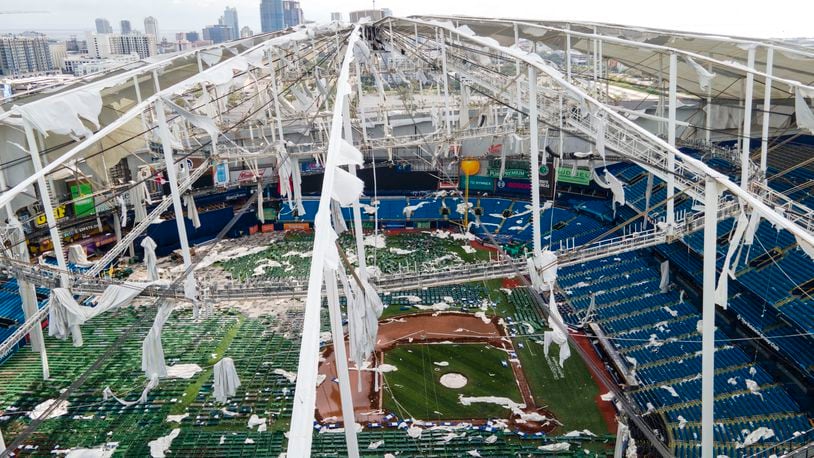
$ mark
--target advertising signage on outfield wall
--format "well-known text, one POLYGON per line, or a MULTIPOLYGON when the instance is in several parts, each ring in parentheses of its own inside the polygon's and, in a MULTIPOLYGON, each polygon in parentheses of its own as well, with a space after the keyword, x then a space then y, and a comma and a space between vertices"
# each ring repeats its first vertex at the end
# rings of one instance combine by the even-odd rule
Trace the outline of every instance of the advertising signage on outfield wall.
POLYGON ((574 170, 569 167, 560 167, 557 171, 557 180, 558 182, 588 186, 591 181, 591 171, 586 169, 578 169, 574 170))
MULTIPOLYGON (((469 187, 470 191, 481 191, 494 192, 494 184, 495 180, 493 178, 482 176, 477 175, 469 176, 469 187)), ((459 189, 464 190, 466 185, 466 177, 462 175, 459 178, 459 184, 458 182, 459 189)))
MULTIPOLYGON (((509 178, 504 175, 504 179, 500 180, 495 180, 495 193, 520 196, 529 197, 531 193, 531 179, 519 179, 509 178)), ((554 175, 552 167, 544 164, 539 168, 540 176, 540 196, 546 198, 551 198, 553 193, 554 183, 554 175)))
MULTIPOLYGON (((504 169, 503 178, 520 178, 527 179, 529 178, 529 174, 527 169, 522 169, 508 168, 504 169)), ((488 170, 488 176, 491 177, 496 178, 500 176, 500 168, 491 168, 491 166, 488 170)))

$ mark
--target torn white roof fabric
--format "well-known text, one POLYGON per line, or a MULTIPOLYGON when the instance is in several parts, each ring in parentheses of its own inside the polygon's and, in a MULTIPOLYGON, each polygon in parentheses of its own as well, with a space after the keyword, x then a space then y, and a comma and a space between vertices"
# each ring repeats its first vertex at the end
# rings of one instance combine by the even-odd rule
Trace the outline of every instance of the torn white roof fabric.
POLYGON ((241 383, 239 378, 232 358, 226 357, 218 361, 214 366, 214 398, 220 403, 226 403, 229 397, 234 396, 241 383))

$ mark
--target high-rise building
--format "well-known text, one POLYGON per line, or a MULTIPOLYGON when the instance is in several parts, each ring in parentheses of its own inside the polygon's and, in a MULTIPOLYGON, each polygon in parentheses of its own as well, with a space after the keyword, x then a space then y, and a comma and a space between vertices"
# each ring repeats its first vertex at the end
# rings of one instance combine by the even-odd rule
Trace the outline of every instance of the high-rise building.
POLYGON ((100 59, 108 57, 112 54, 111 45, 111 38, 112 34, 98 34, 86 33, 87 53, 88 57, 100 59))
POLYGON ((123 35, 121 34, 93 34, 89 33, 86 35, 87 51, 88 57, 93 58, 106 58, 112 55, 123 55, 136 54, 142 59, 158 54, 156 37, 136 32, 123 35))
POLYGON ((109 35, 110 39, 110 47, 113 54, 130 54, 134 53, 138 54, 139 58, 143 59, 157 54, 157 45, 156 38, 151 35, 147 35, 136 32, 122 35, 109 35))
POLYGON ((97 18, 95 21, 96 29, 97 33, 102 34, 109 34, 114 32, 110 23, 107 19, 101 18, 97 18))
POLYGON ((61 42, 59 43, 49 43, 49 50, 51 57, 52 64, 55 70, 62 69, 65 60, 67 56, 66 42, 61 42))
POLYGON ((229 41, 232 34, 231 28, 225 25, 218 24, 216 25, 212 25, 205 27, 202 31, 203 39, 212 41, 214 43, 220 43, 224 42, 229 41))
POLYGON ((342 13, 340 12, 332 12, 331 15, 331 21, 342 21, 342 13))
POLYGON ((121 20, 120 25, 121 30, 121 34, 127 34, 132 32, 132 29, 131 24, 129 20, 121 20))
POLYGON ((382 19, 388 16, 392 16, 391 10, 387 8, 381 9, 369 9, 363 10, 353 11, 349 13, 349 22, 354 23, 358 22, 364 18, 368 18, 372 21, 377 21, 382 19))
POLYGON ((261 24, 261 31, 265 33, 272 32, 284 29, 286 27, 284 19, 283 4, 283 0, 261 0, 260 8, 261 24))
POLYGON ((156 42, 160 40, 159 34, 158 23, 157 19, 151 16, 149 16, 144 19, 145 34, 154 36, 156 38, 156 42))
POLYGON ((283 5, 284 19, 285 27, 292 27, 303 23, 304 19, 303 12, 300 6, 300 1, 290 1, 284 0, 283 5))
POLYGON ((250 37, 254 35, 254 32, 248 26, 244 26, 240 31, 240 38, 246 38, 250 37))
POLYGON ((239 38, 240 29, 239 25, 238 16, 236 8, 232 7, 226 7, 223 16, 221 20, 221 24, 230 27, 232 34, 229 39, 232 40, 239 38))
POLYGON ((19 76, 38 73, 43 73, 55 70, 51 56, 47 39, 44 35, 38 34, 13 35, 9 34, 0 36, 0 74, 19 76))

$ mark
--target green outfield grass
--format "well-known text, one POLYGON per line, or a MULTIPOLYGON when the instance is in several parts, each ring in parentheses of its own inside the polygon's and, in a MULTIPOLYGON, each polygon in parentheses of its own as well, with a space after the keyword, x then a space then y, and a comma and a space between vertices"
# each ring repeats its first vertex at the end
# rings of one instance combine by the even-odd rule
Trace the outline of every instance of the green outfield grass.
POLYGON ((385 374, 386 386, 383 406, 386 411, 395 413, 402 417, 412 417, 425 420, 491 418, 507 418, 509 413, 507 409, 494 404, 480 403, 464 406, 459 403, 458 396, 498 396, 507 397, 517 402, 522 402, 512 370, 501 365, 501 361, 508 361, 508 356, 505 352, 484 344, 421 344, 400 346, 385 353, 385 363, 395 365, 399 370, 385 374), (460 373, 469 379, 467 385, 459 389, 449 389, 440 384, 441 375, 451 372, 460 373), (444 368, 432 363, 446 361, 450 364, 444 368))
MULTIPOLYGON (((516 336, 512 341, 519 358, 536 403, 540 406, 546 406, 563 425, 558 432, 588 429, 598 435, 607 433, 607 427, 596 404, 596 397, 599 393, 599 389, 591 376, 589 369, 574 349, 571 350, 571 356, 565 363, 563 369, 558 366, 558 348, 555 344, 550 350, 550 358, 545 357, 541 343, 543 336, 532 337, 516 336)), ((488 283, 498 314, 505 317, 512 316, 517 320, 535 315, 528 310, 517 310, 521 308, 535 307, 532 300, 521 300, 525 292, 518 290, 512 300, 499 290, 499 280, 488 283)), ((540 323, 531 323, 539 330, 540 323)))

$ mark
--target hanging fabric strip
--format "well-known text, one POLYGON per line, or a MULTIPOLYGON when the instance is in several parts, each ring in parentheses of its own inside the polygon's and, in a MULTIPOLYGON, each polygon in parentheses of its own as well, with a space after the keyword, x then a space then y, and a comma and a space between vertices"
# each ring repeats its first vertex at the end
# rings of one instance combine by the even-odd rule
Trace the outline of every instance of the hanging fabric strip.
POLYGON ((146 236, 139 245, 144 249, 144 262, 147 270, 148 280, 155 281, 159 279, 155 249, 157 245, 151 237, 146 236))
POLYGON ((743 244, 749 246, 753 244, 755 235, 761 221, 761 215, 759 211, 755 209, 751 213, 748 225, 744 236, 744 240, 743 244))
POLYGON ((739 247, 744 234, 747 228, 749 221, 744 210, 742 209, 737 220, 735 232, 729 242, 729 247, 724 262, 715 292, 715 303, 725 309, 727 308, 728 292, 728 279, 730 276, 734 279, 735 275, 730 269, 730 264, 735 253, 739 247))
POLYGON ((83 340, 79 327, 91 319, 110 310, 127 305, 146 288, 156 282, 141 283, 129 282, 119 285, 110 285, 105 290, 95 301, 95 306, 79 305, 69 290, 65 288, 55 288, 51 290, 49 314, 49 336, 65 340, 70 332, 73 336, 75 346, 83 346, 83 340))
POLYGON ((800 248, 813 260, 814 260, 814 246, 813 246, 800 238, 799 236, 795 236, 795 238, 800 248))
POLYGON ((155 388, 159 385, 159 376, 153 373, 150 377, 148 382, 137 401, 126 401, 116 396, 109 386, 106 386, 103 391, 103 400, 106 401, 110 399, 113 399, 122 405, 128 407, 138 404, 142 404, 147 401, 147 397, 151 390, 155 388))
POLYGON ((137 184, 131 181, 130 183, 131 187, 128 193, 130 202, 134 208, 134 223, 136 224, 146 219, 148 214, 146 208, 147 203, 151 203, 149 193, 145 182, 140 182, 137 184))
POLYGON ((660 271, 661 275, 659 288, 662 293, 667 293, 669 286, 669 261, 663 261, 660 265, 660 271))
POLYGON ((606 169, 605 170, 605 177, 610 188, 613 194, 613 202, 621 205, 625 205, 626 201, 625 197, 624 184, 606 169))
POLYGON ((99 90, 83 89, 61 95, 20 105, 14 105, 11 111, 16 111, 38 131, 46 138, 50 133, 70 136, 74 138, 90 136, 94 133, 83 124, 82 119, 89 121, 98 129, 100 125, 98 120, 103 104, 99 90))
POLYGON ((594 115, 594 119, 596 124, 596 129, 595 146, 598 154, 602 159, 604 164, 606 158, 605 147, 606 119, 602 116, 594 115))
POLYGON ((706 93, 710 88, 710 84, 712 80, 717 74, 711 72, 706 69, 701 65, 696 62, 689 56, 685 56, 684 59, 695 71, 697 73, 699 84, 700 89, 706 93))
POLYGON ((470 125, 469 106, 469 89, 467 85, 463 84, 462 83, 460 91, 460 97, 459 120, 459 125, 461 129, 468 129, 470 125))
POLYGON ((194 276, 194 272, 189 272, 184 280, 184 297, 189 300, 192 304, 193 310, 193 319, 199 319, 199 310, 198 303, 199 301, 197 289, 197 282, 194 276))
POLYGON ((192 194, 186 194, 184 197, 185 205, 187 208, 187 218, 189 218, 196 229, 201 227, 201 224, 197 208, 192 194))
POLYGON ((115 198, 120 203, 120 224, 122 228, 127 227, 128 219, 128 213, 126 203, 122 195, 115 198))
POLYGON ((152 326, 144 340, 142 346, 142 369, 148 377, 158 376, 159 377, 167 377, 167 371, 161 339, 161 335, 164 325, 168 319, 173 308, 172 303, 164 303, 159 308, 157 312, 152 326))
POLYGON ((207 132, 213 144, 217 143, 220 131, 215 123, 214 119, 207 115, 202 115, 194 113, 183 108, 176 104, 166 97, 162 97, 163 100, 174 112, 193 125, 207 132))
POLYGON ((347 231, 348 227, 342 213, 340 205, 337 201, 332 199, 331 202, 332 222, 337 234, 341 234, 347 231))
POLYGON ((305 215, 306 212, 303 205, 301 186, 302 188, 302 183, 299 159, 296 158, 291 160, 292 167, 291 168, 292 185, 294 202, 299 215, 305 215))
POLYGON ((263 204, 263 186, 259 181, 257 184, 257 217, 261 224, 265 224, 265 216, 263 204))
POLYGON ((795 111, 797 126, 801 129, 806 129, 814 135, 814 114, 806 102, 802 92, 799 88, 795 88, 795 111))
POLYGON ((228 399, 236 394, 237 388, 241 386, 241 383, 235 367, 233 359, 228 357, 224 357, 214 365, 214 383, 213 394, 217 402, 222 403, 226 403, 228 399))

